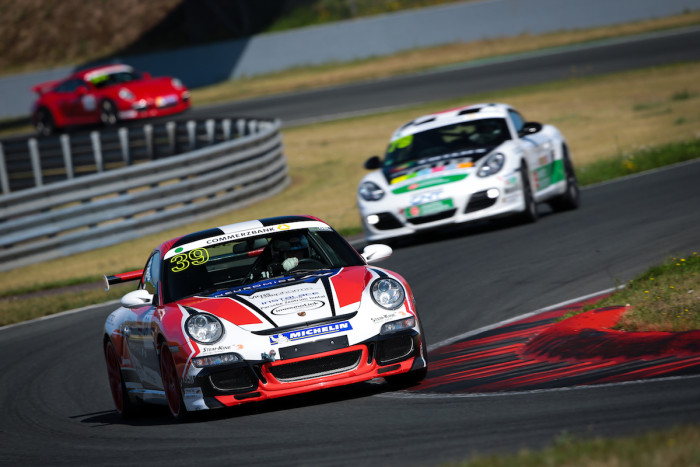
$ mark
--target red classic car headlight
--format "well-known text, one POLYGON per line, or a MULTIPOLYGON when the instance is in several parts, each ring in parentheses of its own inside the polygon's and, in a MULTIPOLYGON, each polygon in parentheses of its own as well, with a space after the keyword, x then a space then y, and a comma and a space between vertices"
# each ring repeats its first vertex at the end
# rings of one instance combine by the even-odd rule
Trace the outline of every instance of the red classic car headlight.
POLYGON ((121 88, 118 94, 121 99, 130 101, 134 100, 135 96, 134 95, 129 89, 125 88, 121 88))
POLYGON ((211 315, 201 313, 188 317, 185 323, 185 329, 190 337, 199 343, 210 344, 219 340, 223 335, 223 325, 217 318, 211 315))
POLYGON ((173 78, 171 81, 172 86, 176 89, 180 89, 184 87, 183 83, 177 78, 173 78))
POLYGON ((371 294, 374 301, 383 308, 388 309, 395 309, 403 304, 405 296, 404 289, 398 281, 390 278, 383 278, 374 282, 371 287, 371 294))

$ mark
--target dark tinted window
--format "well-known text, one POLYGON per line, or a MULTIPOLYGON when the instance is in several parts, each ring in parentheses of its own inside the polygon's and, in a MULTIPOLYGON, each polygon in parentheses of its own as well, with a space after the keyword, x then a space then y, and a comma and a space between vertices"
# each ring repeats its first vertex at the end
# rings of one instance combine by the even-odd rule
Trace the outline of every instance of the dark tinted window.
POLYGON ((464 122, 428 130, 403 137, 392 142, 387 150, 384 162, 384 166, 392 166, 410 161, 471 149, 495 147, 510 139, 510 134, 504 118, 489 118, 464 122))

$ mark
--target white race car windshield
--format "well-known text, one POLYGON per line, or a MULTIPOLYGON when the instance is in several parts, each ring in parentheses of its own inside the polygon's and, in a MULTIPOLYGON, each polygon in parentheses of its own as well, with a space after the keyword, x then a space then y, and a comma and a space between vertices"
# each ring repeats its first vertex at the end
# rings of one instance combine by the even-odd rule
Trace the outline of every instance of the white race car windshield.
POLYGON ((413 161, 418 161, 439 155, 452 154, 456 157, 468 155, 475 160, 511 138, 506 121, 502 118, 490 118, 484 119, 467 121, 432 129, 398 138, 391 142, 387 149, 383 164, 386 168, 413 161))
POLYGON ((249 237, 192 249, 176 255, 167 257, 163 262, 163 294, 166 303, 194 295, 205 295, 218 291, 271 278, 365 264, 357 252, 339 235, 335 231, 309 228, 275 232, 271 234, 249 237))

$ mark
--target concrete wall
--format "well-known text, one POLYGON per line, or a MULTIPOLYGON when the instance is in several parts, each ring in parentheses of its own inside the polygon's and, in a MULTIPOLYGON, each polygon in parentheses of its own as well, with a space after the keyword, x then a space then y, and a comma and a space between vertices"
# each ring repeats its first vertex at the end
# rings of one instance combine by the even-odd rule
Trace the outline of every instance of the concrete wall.
MULTIPOLYGON (((157 75, 179 76, 191 89, 235 78, 258 75, 301 66, 347 61, 395 53, 400 51, 449 43, 474 41, 479 39, 519 35, 525 33, 538 34, 560 30, 595 27, 669 16, 700 9, 700 0, 487 0, 477 2, 457 3, 311 27, 165 52, 126 57, 116 59, 157 75)), ((55 69, 0 78, 0 119, 29 115, 33 95, 29 89, 37 83, 64 77, 71 71, 71 66, 55 69)))

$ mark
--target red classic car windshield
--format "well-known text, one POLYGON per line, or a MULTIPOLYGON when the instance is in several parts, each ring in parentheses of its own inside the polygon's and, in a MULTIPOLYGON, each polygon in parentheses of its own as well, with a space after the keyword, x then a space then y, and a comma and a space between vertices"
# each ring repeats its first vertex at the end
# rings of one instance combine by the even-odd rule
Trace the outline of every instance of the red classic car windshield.
POLYGON ((90 78, 90 83, 97 88, 101 88, 117 84, 121 84, 142 79, 142 74, 139 72, 131 70, 133 71, 120 71, 109 73, 95 75, 90 78))

